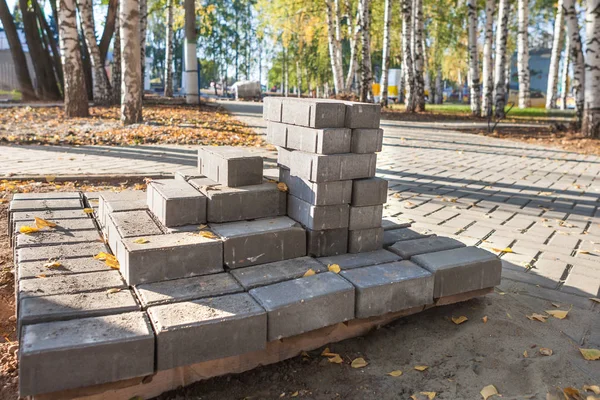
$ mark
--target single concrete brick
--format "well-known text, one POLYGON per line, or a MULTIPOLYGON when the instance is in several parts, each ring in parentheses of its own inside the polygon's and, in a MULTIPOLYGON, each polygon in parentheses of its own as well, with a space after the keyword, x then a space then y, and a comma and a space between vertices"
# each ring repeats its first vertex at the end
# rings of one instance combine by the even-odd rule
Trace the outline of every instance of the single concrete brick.
POLYGON ((315 206, 291 195, 288 196, 287 212, 288 216, 297 221, 309 229, 314 230, 336 229, 348 227, 349 210, 349 206, 345 204, 322 206, 315 206))
POLYGON ((292 151, 281 147, 277 147, 278 154, 277 157, 277 161, 278 165, 287 169, 289 169, 291 164, 291 154, 294 152, 292 151))
POLYGON ((274 146, 287 147, 287 142, 288 128, 290 125, 273 122, 269 121, 267 124, 266 133, 266 141, 274 146))
POLYGON ((48 220, 82 219, 86 219, 91 220, 88 214, 87 214, 81 209, 75 209, 71 210, 55 210, 33 211, 29 211, 17 212, 11 213, 10 217, 12 222, 27 221, 34 221, 36 217, 48 220))
POLYGON ((280 168, 279 180, 287 185, 289 194, 290 194, 310 204, 319 206, 326 205, 333 205, 346 204, 350 203, 352 190, 353 180, 316 183, 291 175, 289 170, 280 168))
POLYGON ((346 253, 348 246, 348 228, 338 228, 340 229, 316 230, 307 229, 307 254, 316 257, 327 256, 331 256, 346 253))
MULTIPOLYGON (((39 217, 44 219, 53 223, 57 224, 57 227, 51 230, 48 230, 48 232, 52 231, 56 232, 81 231, 92 231, 97 230, 96 226, 91 218, 63 219, 48 219, 41 217, 39 217)), ((18 233, 22 226, 35 226, 35 223, 31 223, 34 221, 25 221, 21 220, 14 223, 13 231, 18 233)))
POLYGON ((359 128, 379 128, 381 111, 381 107, 379 104, 375 104, 352 102, 343 102, 346 106, 345 122, 345 126, 352 129, 359 128))
POLYGON ((352 186, 352 196, 351 205, 356 206, 365 206, 378 205, 386 203, 387 199, 388 181, 384 179, 373 177, 374 178, 360 179, 354 179, 352 186))
POLYGON ((455 249, 413 256, 411 260, 435 274, 435 284, 434 297, 438 298, 490 287, 500 284, 502 267, 500 259, 495 255, 485 250, 474 247, 465 247, 455 249))
POLYGON ((386 232, 388 230, 393 230, 397 229, 406 228, 410 227, 413 221, 410 219, 402 219, 398 217, 384 217, 382 220, 382 226, 386 232))
POLYGON ((66 275, 59 275, 43 278, 21 279, 19 282, 19 298, 36 297, 63 294, 71 294, 95 291, 100 291, 113 288, 120 289, 124 289, 127 287, 118 271, 114 270, 104 271, 66 275))
POLYGON ((267 168, 263 169, 263 178, 267 180, 275 181, 279 180, 279 172, 280 168, 279 167, 276 167, 272 168, 267 168))
POLYGON ((402 228, 400 229, 393 229, 385 231, 383 241, 383 245, 387 247, 392 245, 399 241, 409 240, 428 237, 436 235, 434 234, 422 234, 412 229, 408 228, 402 228))
POLYGON ((383 248, 384 232, 383 228, 370 228, 368 229, 362 229, 349 231, 348 240, 348 253, 357 253, 374 251, 383 248))
POLYGON ((208 222, 216 222, 218 223, 253 219, 285 215, 286 211, 286 193, 278 189, 276 184, 272 182, 264 182, 258 185, 252 185, 234 188, 216 184, 206 184, 212 182, 207 179, 193 179, 189 181, 193 186, 198 188, 208 199, 207 206, 207 218, 208 222))
POLYGON ((61 263, 60 267, 55 267, 49 268, 45 265, 49 263, 48 259, 36 261, 21 262, 17 264, 17 279, 21 279, 34 278, 40 275, 44 275, 48 277, 55 275, 65 275, 89 272, 106 271, 112 270, 104 262, 93 258, 92 255, 88 257, 65 259, 57 259, 51 260, 61 263))
POLYGON ((80 192, 50 192, 48 193, 17 193, 13 194, 12 200, 47 200, 70 199, 80 199, 81 195, 80 192))
POLYGON ((208 178, 220 184, 231 187, 262 184, 263 159, 255 150, 244 148, 229 146, 206 146, 199 149, 199 157, 201 168, 199 172, 208 178))
POLYGON ((318 258, 317 260, 325 266, 336 264, 343 270, 375 265, 390 263, 396 261, 400 261, 401 259, 398 255, 386 250, 381 249, 375 251, 353 254, 343 254, 335 256, 318 258))
POLYGON ((399 255, 404 259, 408 259, 419 254, 430 253, 458 248, 466 246, 461 242, 452 238, 435 236, 426 238, 401 241, 387 248, 391 251, 399 255))
POLYGON ((178 279, 139 285, 135 288, 142 305, 146 307, 162 304, 193 300, 204 298, 224 295, 243 291, 242 287, 228 272, 208 275, 178 279))
POLYGON ((121 271, 127 282, 131 285, 209 274, 223 271, 223 244, 220 240, 207 238, 197 234, 185 233, 159 235, 146 238, 148 243, 136 243, 136 238, 128 238, 121 240, 125 250, 119 253, 119 260, 121 271))
POLYGON ((162 224, 169 227, 180 226, 190 224, 200 224, 206 222, 206 214, 207 200, 205 196, 189 184, 181 180, 168 179, 152 181, 148 184, 147 197, 147 202, 150 210, 162 224))
POLYGON ((281 122, 282 116, 282 103, 283 97, 276 97, 268 96, 263 99, 263 118, 268 121, 281 122))
POLYGON ((382 150, 383 134, 383 129, 362 129, 352 129, 351 140, 351 153, 370 153, 379 152, 382 150))
POLYGON ((62 199, 53 199, 39 198, 41 199, 21 200, 11 200, 9 208, 9 212, 38 211, 55 210, 71 210, 84 208, 80 198, 62 199))
POLYGON ((330 154, 349 153, 351 144, 351 130, 346 128, 327 128, 317 129, 271 122, 267 126, 267 140, 274 145, 307 152, 322 154, 330 154))
POLYGON ((356 318, 366 318, 404 310, 433 303, 434 277, 430 272, 409 261, 400 261, 390 263, 342 271, 341 275, 352 283, 355 287, 355 312, 356 318))
POLYGON ((114 254, 118 256, 118 252, 122 250, 121 241, 123 238, 159 235, 163 233, 161 229, 151 217, 147 210, 138 210, 134 211, 115 212, 108 215, 106 222, 107 241, 114 254))
POLYGON ((48 246, 64 244, 71 244, 86 243, 96 241, 102 241, 99 233, 96 229, 92 230, 78 231, 72 231, 49 229, 47 230, 42 230, 29 234, 18 233, 16 236, 16 248, 33 247, 48 246))
POLYGON ((324 182, 374 177, 376 170, 376 154, 346 154, 324 155, 309 153, 299 151, 295 151, 291 154, 290 161, 290 171, 292 175, 315 182, 324 182))
POLYGON ((39 261, 58 260, 85 257, 92 257, 101 252, 107 252, 108 250, 104 243, 99 241, 95 242, 74 244, 69 244, 54 246, 46 246, 23 248, 17 250, 17 263, 29 261, 39 261))
POLYGON ((349 221, 348 230, 361 230, 381 227, 381 224, 383 212, 383 205, 375 205, 373 206, 364 206, 360 207, 350 206, 349 215, 349 221))
POLYGON ((247 291, 256 287, 264 286, 302 277, 307 271, 311 269, 316 273, 324 272, 328 270, 312 257, 301 257, 243 268, 233 269, 231 273, 241 284, 247 291))
POLYGON ((141 210, 147 208, 147 204, 146 192, 135 190, 126 190, 119 192, 104 192, 99 195, 98 216, 98 222, 101 228, 105 226, 108 215, 113 212, 126 211, 141 210))
POLYGON ((37 324, 24 327, 19 349, 19 389, 21 397, 83 387, 154 374, 154 333, 144 312, 134 312, 122 314, 37 324))
POLYGON ((354 319, 354 287, 348 282, 333 272, 325 272, 318 274, 253 289, 249 292, 267 312, 268 318, 268 340, 270 341, 292 336, 349 320, 354 319))
POLYGON ((281 122, 288 124, 297 125, 314 128, 333 128, 344 127, 346 107, 342 102, 335 102, 318 99, 298 99, 286 98, 282 100, 282 109, 281 122))
POLYGON ((266 347, 267 317, 265 312, 248 293, 240 293, 193 301, 151 307, 147 310, 156 331, 156 366, 157 370, 166 370, 176 367, 248 353, 254 351, 262 350, 266 347))
POLYGON ((306 234, 299 224, 287 217, 277 217, 248 221, 232 222, 221 224, 210 224, 211 229, 223 238, 223 262, 230 268, 237 268, 300 257, 306 255, 306 234))
POLYGON ((21 326, 46 322, 85 318, 106 315, 120 314, 126 312, 139 311, 140 307, 136 301, 134 296, 130 290, 125 289, 115 293, 107 293, 106 291, 86 293, 53 295, 40 297, 35 297, 25 298, 20 301, 19 312, 19 323, 21 326))

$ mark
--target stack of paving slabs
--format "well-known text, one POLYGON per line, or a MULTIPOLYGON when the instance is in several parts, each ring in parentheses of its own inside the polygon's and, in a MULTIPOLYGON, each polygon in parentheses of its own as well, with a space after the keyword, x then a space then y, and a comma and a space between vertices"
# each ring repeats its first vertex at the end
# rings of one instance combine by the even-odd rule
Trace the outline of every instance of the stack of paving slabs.
POLYGON ((386 199, 387 181, 375 177, 376 152, 381 151, 382 133, 379 126, 379 106, 326 100, 269 98, 264 103, 270 141, 279 146, 280 182, 272 179, 273 171, 263 170, 263 149, 203 146, 198 152, 198 169, 148 183, 146 191, 128 190, 118 192, 15 194, 9 208, 9 229, 15 250, 20 395, 35 396, 50 393, 52 398, 68 398, 93 394, 106 398, 154 397, 167 390, 205 378, 238 372, 285 359, 336 341, 362 334, 375 326, 436 306, 484 295, 500 282, 501 263, 495 255, 450 238, 417 232, 395 218, 382 219, 382 205, 386 199))
POLYGON ((278 163, 280 167, 280 181, 286 184, 289 192, 287 210, 289 216, 303 225, 307 231, 307 254, 318 257, 378 250, 383 246, 383 229, 381 225, 384 204, 387 197, 387 180, 375 177, 377 154, 382 148, 383 130, 379 128, 380 118, 380 105, 371 104, 303 99, 265 98, 264 116, 267 121, 267 141, 278 147, 278 163))

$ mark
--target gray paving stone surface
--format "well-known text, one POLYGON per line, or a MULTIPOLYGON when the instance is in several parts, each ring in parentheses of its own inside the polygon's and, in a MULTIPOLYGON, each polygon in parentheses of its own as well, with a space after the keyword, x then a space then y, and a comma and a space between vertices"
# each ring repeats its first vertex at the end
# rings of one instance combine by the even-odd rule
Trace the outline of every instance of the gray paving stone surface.
POLYGON ((29 297, 37 297, 61 294, 71 294, 95 291, 104 291, 108 289, 125 289, 126 285, 118 271, 114 270, 65 275, 58 275, 42 278, 23 279, 19 281, 18 292, 18 297, 21 299, 29 297))
POLYGON ((80 209, 75 209, 71 210, 55 210, 33 211, 29 211, 15 212, 11 213, 10 217, 12 222, 27 221, 34 221, 35 217, 36 217, 48 220, 71 219, 88 219, 91 221, 90 217, 80 209))
POLYGON ((145 191, 127 190, 117 192, 102 192, 99 197, 98 208, 98 221, 101 227, 105 226, 108 214, 118 211, 128 211, 146 209, 147 207, 147 200, 145 191))
POLYGON ((227 186, 234 187, 261 184, 263 177, 263 159, 253 149, 229 146, 204 146, 199 151, 199 162, 200 168, 199 172, 208 178, 221 184, 227 186))
POLYGON ((147 203, 150 210, 162 224, 169 227, 180 226, 188 224, 198 224, 206 222, 206 208, 207 200, 205 196, 186 182, 180 180, 170 179, 168 180, 154 180, 149 183, 147 187, 147 203))
POLYGON ((365 229, 350 230, 348 233, 348 253, 357 253, 374 251, 382 248, 384 244, 385 233, 383 228, 369 228, 365 229))
POLYGON ((374 265, 390 263, 401 260, 401 257, 396 254, 386 250, 382 249, 372 251, 353 254, 341 254, 336 256, 322 257, 318 258, 319 262, 326 266, 334 264, 339 265, 342 270, 364 267, 374 265))
POLYGON ((136 237, 144 237, 148 236, 159 235, 163 233, 162 229, 156 223, 147 210, 136 210, 132 211, 116 212, 109 214, 106 220, 106 225, 105 230, 109 246, 115 255, 118 255, 120 243, 123 238, 136 237))
POLYGON ((280 168, 279 180, 287 185, 289 194, 290 194, 313 205, 329 205, 346 204, 351 202, 353 182, 352 180, 339 181, 316 183, 310 181, 296 176, 291 175, 288 169, 280 168))
POLYGON ((49 277, 55 275, 65 275, 89 272, 105 271, 109 271, 111 268, 107 266, 104 262, 93 258, 91 255, 87 257, 51 260, 60 263, 60 267, 51 267, 50 269, 46 264, 50 263, 48 259, 33 261, 21 262, 17 264, 16 273, 17 271, 17 279, 35 278, 39 275, 44 275, 49 277))
POLYGON ((428 237, 434 234, 423 234, 419 232, 414 229, 408 228, 401 228, 399 229, 395 229, 385 230, 383 238, 383 245, 388 246, 392 245, 399 241, 416 239, 428 237))
POLYGON ((330 229, 347 228, 349 223, 349 211, 350 207, 346 204, 320 206, 316 206, 289 194, 287 201, 287 215, 291 218, 297 221, 310 230, 323 230, 330 229))
POLYGON ((99 233, 95 228, 92 230, 82 230, 72 231, 53 229, 46 229, 28 234, 18 233, 16 235, 16 248, 18 249, 28 247, 53 246, 52 245, 87 243, 95 241, 102 241, 99 233))
POLYGON ((430 253, 462 247, 466 247, 463 243, 455 239, 442 236, 442 237, 435 236, 426 238, 400 241, 389 247, 388 250, 397 254, 404 259, 410 259, 411 257, 419 254, 430 253))
POLYGON ((330 256, 346 253, 348 249, 348 228, 337 228, 339 229, 315 230, 307 229, 307 254, 315 257, 330 256))
POLYGON ((262 286, 268 285, 302 277, 307 271, 311 269, 316 273, 324 272, 328 270, 320 263, 312 257, 300 257, 297 258, 269 263, 231 270, 231 275, 247 290, 262 286))
POLYGON ((14 200, 45 200, 68 199, 77 199, 77 200, 81 198, 81 192, 51 192, 49 193, 15 193, 12 198, 14 200))
POLYGON ((93 242, 74 244, 69 244, 54 246, 45 246, 16 249, 17 263, 29 261, 38 261, 59 260, 84 257, 92 257, 98 253, 108 251, 107 247, 100 241, 93 242))
POLYGON ((71 199, 42 199, 20 200, 14 200, 10 202, 9 208, 9 212, 37 211, 54 210, 52 211, 61 210, 74 210, 82 208, 82 203, 79 198, 71 199))
POLYGON ((385 203, 387 199, 387 194, 388 184, 387 180, 376 177, 372 178, 362 179, 356 179, 352 181, 352 194, 351 205, 356 206, 365 206, 380 205, 385 203))
MULTIPOLYGON (((56 232, 72 231, 76 231, 95 230, 97 229, 92 219, 87 217, 83 218, 69 219, 61 219, 49 218, 38 217, 59 225, 52 230, 56 232)), ((35 226, 32 220, 21 220, 14 223, 13 231, 17 233, 22 226, 35 226)))

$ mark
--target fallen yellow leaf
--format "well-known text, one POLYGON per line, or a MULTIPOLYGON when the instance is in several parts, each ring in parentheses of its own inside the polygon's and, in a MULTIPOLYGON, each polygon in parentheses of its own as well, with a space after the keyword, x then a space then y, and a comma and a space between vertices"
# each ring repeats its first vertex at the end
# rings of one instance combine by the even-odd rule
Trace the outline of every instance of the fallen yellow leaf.
POLYGON ((429 400, 433 400, 435 398, 436 394, 436 392, 420 392, 420 394, 422 394, 428 397, 429 400))
POLYGON ((297 397, 299 395, 299 391, 295 391, 297 392, 292 393, 290 397, 297 397))
POLYGON ((435 398, 436 394, 436 392, 419 392, 418 394, 414 394, 411 396, 410 397, 411 400, 423 400, 427 399, 428 400, 432 400, 435 398))
POLYGON ((362 368, 368 365, 368 363, 364 358, 360 357, 352 361, 351 366, 353 368, 362 368))
POLYGON ((86 214, 92 214, 94 212, 93 208, 84 208, 83 211, 86 214))
POLYGON ((288 191, 288 187, 284 182, 280 182, 277 184, 277 188, 279 191, 286 192, 288 191))
POLYGON ((321 356, 327 357, 331 357, 337 355, 337 353, 332 353, 328 347, 326 347, 321 354, 321 356))
POLYGON ((428 366, 418 365, 419 366, 415 366, 414 369, 418 371, 424 371, 429 368, 428 366))
POLYGON ((57 224, 43 219, 42 218, 34 217, 36 224, 37 228, 41 229, 45 227, 53 228, 57 226, 57 224))
POLYGON ((104 252, 100 252, 94 256, 94 258, 101 261, 105 261, 110 255, 110 254, 104 252))
POLYGON ((571 398, 577 399, 581 399, 580 391, 572 387, 568 387, 563 389, 563 392, 565 396, 565 399, 573 399, 571 398))
POLYGON ((215 234, 209 231, 201 231, 197 234, 205 238, 212 239, 216 239, 217 237, 215 234))
POLYGON ((332 363, 340 364, 344 361, 343 360, 339 354, 336 354, 332 357, 328 358, 328 361, 332 363))
POLYGON ((337 264, 330 264, 332 265, 328 265, 328 270, 331 272, 335 272, 333 273, 339 274, 339 273, 341 270, 340 266, 337 264))
POLYGON ((310 270, 307 270, 303 276, 304 277, 308 277, 314 275, 315 275, 315 271, 312 269, 308 269, 310 270))
POLYGON ((549 317, 540 314, 534 313, 531 315, 525 316, 529 319, 533 321, 534 320, 536 320, 540 322, 546 322, 546 319, 549 317))
POLYGON ((483 323, 487 323, 488 319, 487 315, 486 317, 485 315, 482 319, 483 323))
POLYGON ((120 265, 119 263, 113 255, 112 258, 110 258, 106 259, 105 264, 110 268, 119 270, 120 269, 120 265))
POLYGON ((398 377, 402 375, 404 373, 400 370, 396 370, 389 372, 387 375, 394 377, 398 377))
POLYGON ((596 394, 600 395, 600 386, 596 385, 584 385, 583 388, 584 391, 590 391, 596 394))
POLYGON ((52 269, 53 268, 58 268, 62 266, 62 265, 60 262, 56 261, 50 261, 46 263, 43 266, 46 268, 52 269))
POLYGON ((585 349, 581 348, 579 349, 582 355, 585 359, 590 361, 595 360, 599 360, 600 358, 600 350, 596 349, 585 349))
POLYGON ((528 358, 528 352, 525 350, 523 353, 524 358, 528 358))
POLYGON ((48 277, 44 274, 40 274, 35 277, 39 278, 44 278, 48 277))
POLYGON ((457 325, 461 324, 468 320, 469 319, 465 316, 462 316, 458 317, 452 317, 452 322, 457 325))
POLYGON ((502 249, 498 248, 492 248, 493 251, 497 252, 514 253, 514 252, 511 247, 507 247, 502 249))
POLYGON ((540 354, 544 355, 545 356, 551 356, 553 353, 552 349, 548 348, 540 348, 539 350, 540 354))
POLYGON ((57 176, 52 175, 49 175, 45 176, 45 178, 47 182, 47 183, 51 183, 55 181, 56 177, 57 176))
POLYGON ((480 392, 484 400, 486 400, 490 397, 492 396, 499 395, 499 394, 497 390, 494 385, 487 385, 489 386, 485 386, 480 392))
POLYGON ((149 243, 149 240, 145 238, 140 238, 133 240, 134 243, 139 244, 144 244, 149 243))
POLYGON ((25 225, 20 227, 19 232, 23 234, 29 234, 37 232, 39 232, 40 229, 39 228, 25 225))
POLYGON ((115 288, 111 288, 106 291, 107 294, 112 294, 117 293, 121 291, 121 289, 115 288))
POLYGON ((546 310, 545 312, 550 315, 558 319, 562 319, 566 318, 569 311, 570 310, 546 310))

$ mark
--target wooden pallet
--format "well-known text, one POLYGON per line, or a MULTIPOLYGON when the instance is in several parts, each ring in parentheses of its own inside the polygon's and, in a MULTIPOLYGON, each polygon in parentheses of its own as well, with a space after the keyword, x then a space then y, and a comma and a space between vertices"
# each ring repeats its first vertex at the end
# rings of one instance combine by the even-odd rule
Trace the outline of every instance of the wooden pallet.
POLYGON ((371 330, 387 324, 402 317, 418 313, 430 308, 466 301, 492 292, 494 288, 488 288, 441 298, 431 305, 413 308, 381 316, 363 319, 357 319, 312 331, 292 337, 267 343, 266 349, 259 351, 195 364, 158 372, 154 375, 76 389, 35 396, 34 400, 57 400, 70 399, 93 400, 111 400, 130 399, 136 396, 146 399, 157 396, 164 392, 199 381, 222 375, 241 373, 263 365, 273 364, 299 355, 303 351, 308 351, 316 349, 328 344, 367 334, 371 330))

